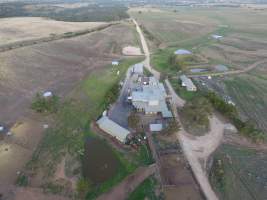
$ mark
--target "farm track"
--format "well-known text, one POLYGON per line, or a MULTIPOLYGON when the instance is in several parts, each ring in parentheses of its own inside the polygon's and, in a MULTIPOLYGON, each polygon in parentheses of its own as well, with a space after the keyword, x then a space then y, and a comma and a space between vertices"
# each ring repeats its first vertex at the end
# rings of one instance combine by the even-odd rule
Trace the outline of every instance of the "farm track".
POLYGON ((63 39, 67 39, 76 37, 92 33, 94 32, 103 30, 110 27, 110 26, 118 24, 119 23, 110 23, 108 24, 99 26, 99 27, 88 29, 77 31, 70 32, 69 34, 64 33, 53 36, 39 38, 37 39, 27 40, 16 42, 11 43, 3 45, 0 45, 0 53, 24 47, 26 47, 39 44, 46 43, 54 41, 63 39))
POLYGON ((234 75, 238 75, 244 73, 246 73, 254 69, 260 65, 266 63, 267 63, 267 59, 263 59, 263 60, 258 61, 254 63, 246 68, 242 70, 238 70, 222 72, 210 73, 201 74, 195 75, 188 75, 188 77, 193 78, 202 77, 213 76, 217 76, 234 75))

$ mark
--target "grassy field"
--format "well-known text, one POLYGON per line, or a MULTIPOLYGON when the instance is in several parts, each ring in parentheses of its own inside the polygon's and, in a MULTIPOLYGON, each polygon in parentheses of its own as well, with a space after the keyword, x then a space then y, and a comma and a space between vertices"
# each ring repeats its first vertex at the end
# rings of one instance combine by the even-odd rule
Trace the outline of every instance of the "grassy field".
POLYGON ((262 73, 259 75, 241 75, 237 77, 228 79, 225 80, 226 87, 229 94, 233 99, 237 106, 243 118, 248 119, 256 123, 258 127, 267 132, 267 121, 266 123, 267 115, 267 76, 262 73))
POLYGON ((210 175, 210 179, 219 195, 221 199, 234 200, 238 199, 251 200, 256 200, 254 199, 262 200, 266 199, 267 192, 266 191, 266 183, 267 179, 266 174, 266 154, 249 149, 236 146, 228 145, 224 145, 219 148, 215 154, 213 167, 210 175))

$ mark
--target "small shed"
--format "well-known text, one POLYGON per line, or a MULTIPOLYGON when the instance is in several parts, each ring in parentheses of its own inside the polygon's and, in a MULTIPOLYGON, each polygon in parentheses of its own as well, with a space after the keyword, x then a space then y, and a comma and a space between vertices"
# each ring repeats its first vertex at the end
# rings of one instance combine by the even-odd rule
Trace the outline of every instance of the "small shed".
POLYGON ((153 132, 158 132, 162 131, 163 127, 164 126, 160 123, 156 124, 150 124, 149 127, 150 131, 153 132))
POLYGON ((119 61, 112 61, 112 66, 118 66, 119 65, 119 61))
POLYGON ((130 134, 130 131, 122 127, 113 121, 111 120, 106 116, 102 116, 97 122, 98 126, 104 131, 110 135, 114 137, 118 140, 123 143, 127 142, 126 141, 127 136, 130 134))

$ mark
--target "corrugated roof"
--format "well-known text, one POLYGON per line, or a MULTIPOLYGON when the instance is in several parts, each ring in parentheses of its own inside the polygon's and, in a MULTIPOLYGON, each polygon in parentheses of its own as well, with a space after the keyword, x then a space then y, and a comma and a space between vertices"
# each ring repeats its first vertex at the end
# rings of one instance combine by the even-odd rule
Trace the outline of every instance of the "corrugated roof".
POLYGON ((113 121, 108 118, 107 116, 104 116, 98 120, 97 123, 101 129, 105 131, 107 133, 115 137, 120 141, 124 143, 126 138, 129 133, 130 135, 130 131, 122 127, 113 121))

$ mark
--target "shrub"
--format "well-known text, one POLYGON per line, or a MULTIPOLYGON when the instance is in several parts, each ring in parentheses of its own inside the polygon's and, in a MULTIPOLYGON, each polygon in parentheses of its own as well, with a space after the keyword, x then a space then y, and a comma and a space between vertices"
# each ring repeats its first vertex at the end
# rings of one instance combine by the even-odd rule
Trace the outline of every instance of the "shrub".
POLYGON ((20 174, 17 179, 16 183, 19 187, 20 186, 26 187, 28 184, 29 183, 28 178, 25 174, 20 174))
POLYGON ((37 93, 32 103, 31 108, 37 112, 42 113, 46 112, 53 113, 57 112, 59 104, 59 97, 58 97, 54 95, 52 97, 46 98, 40 95, 40 93, 37 93))

